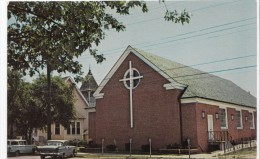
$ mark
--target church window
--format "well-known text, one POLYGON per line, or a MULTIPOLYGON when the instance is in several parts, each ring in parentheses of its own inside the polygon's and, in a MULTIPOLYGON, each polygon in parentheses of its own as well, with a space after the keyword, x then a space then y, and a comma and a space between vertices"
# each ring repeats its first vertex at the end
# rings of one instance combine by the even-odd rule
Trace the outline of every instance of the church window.
POLYGON ((55 135, 60 135, 60 124, 59 123, 55 123, 55 135))
POLYGON ((241 111, 240 110, 236 110, 236 123, 237 129, 242 129, 242 122, 241 111))
POLYGON ((73 122, 71 123, 72 127, 72 134, 75 134, 75 123, 73 122))
MULTIPOLYGON (((129 82, 133 82, 133 89, 137 87, 140 81, 140 79, 141 78, 137 78, 141 76, 140 75, 140 74, 137 69, 133 68, 132 69, 132 74, 133 74, 131 78, 132 78, 138 77, 136 78, 137 79, 129 80, 125 80, 124 83, 126 88, 130 89, 130 85, 131 83, 129 82)), ((125 73, 124 78, 126 79, 130 79, 130 69, 125 73)))
POLYGON ((227 116, 226 112, 227 114, 226 109, 220 109, 220 113, 219 116, 220 120, 220 124, 222 129, 226 129, 227 127, 227 116))
POLYGON ((75 123, 77 124, 77 134, 80 134, 80 122, 75 123))
MULTIPOLYGON (((67 129, 67 133, 68 135, 71 134, 71 126, 68 127, 67 129)), ((71 124, 70 124, 71 125, 71 124)))
POLYGON ((248 119, 250 127, 250 129, 254 129, 254 119, 252 111, 251 113, 250 111, 248 119))
POLYGON ((74 135, 78 134, 79 136, 81 128, 80 127, 80 122, 71 122, 69 127, 67 129, 67 133, 68 135, 72 134, 70 135, 74 135))

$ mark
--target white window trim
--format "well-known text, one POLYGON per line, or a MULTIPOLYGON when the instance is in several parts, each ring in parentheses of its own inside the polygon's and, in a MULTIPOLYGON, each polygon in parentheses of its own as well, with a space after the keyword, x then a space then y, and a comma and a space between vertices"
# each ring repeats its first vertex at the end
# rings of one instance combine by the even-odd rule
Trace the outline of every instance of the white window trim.
MULTIPOLYGON (((243 129, 243 115, 241 109, 237 109, 234 111, 239 111, 240 113, 240 121, 241 125, 242 126, 238 127, 236 125, 237 129, 243 129)), ((235 120, 238 120, 236 118, 236 114, 235 116, 235 120)))
POLYGON ((228 108, 224 107, 219 106, 219 109, 225 109, 225 116, 226 126, 225 127, 221 127, 221 129, 228 129, 228 118, 227 113, 228 115, 227 109, 228 108))
POLYGON ((249 113, 252 113, 252 119, 253 127, 250 126, 250 129, 255 129, 254 116, 254 112, 253 111, 249 111, 249 113))

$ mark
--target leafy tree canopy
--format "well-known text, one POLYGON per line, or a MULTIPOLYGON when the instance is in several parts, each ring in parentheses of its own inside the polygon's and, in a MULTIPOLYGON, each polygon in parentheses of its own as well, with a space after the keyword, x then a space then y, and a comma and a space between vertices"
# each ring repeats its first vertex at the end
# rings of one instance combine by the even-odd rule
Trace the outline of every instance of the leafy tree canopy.
MULTIPOLYGON (((42 129, 46 127, 46 124, 48 120, 48 110, 46 109, 47 101, 49 100, 48 91, 44 91, 48 88, 46 75, 41 74, 39 78, 35 79, 32 83, 27 83, 22 80, 22 76, 19 72, 8 69, 8 125, 10 126, 15 125, 17 128, 17 133, 26 136, 29 140, 31 137, 32 131, 34 128, 38 128, 42 129)), ((74 96, 73 92, 74 86, 67 83, 61 78, 56 76, 52 78, 51 90, 52 89, 50 102, 51 110, 50 108, 51 117, 50 121, 53 123, 57 122, 67 127, 71 120, 75 119, 74 102, 74 96)), ((12 136, 13 135, 10 129, 8 129, 9 133, 8 134, 12 136)))
POLYGON ((51 97, 49 100, 49 95, 47 90, 48 88, 47 79, 46 75, 42 74, 41 73, 40 77, 33 81, 31 85, 31 94, 32 96, 35 100, 37 106, 41 108, 41 113, 42 119, 44 124, 41 126, 46 126, 47 120, 48 122, 48 117, 51 117, 50 121, 53 123, 57 122, 61 124, 66 127, 67 127, 71 119, 72 120, 76 118, 75 114, 74 105, 75 101, 74 98, 75 96, 73 90, 75 86, 67 83, 60 77, 56 76, 51 78, 51 89, 52 91, 50 97, 51 97), (48 101, 49 102, 51 103, 50 107, 50 111, 51 115, 48 115, 49 111, 45 108, 47 108, 48 101))
MULTIPOLYGON (((92 56, 96 59, 97 63, 101 62, 105 59, 103 55, 97 54, 97 50, 93 49, 93 46, 98 46, 101 40, 105 38, 105 30, 111 30, 121 31, 125 30, 125 26, 109 13, 109 10, 116 10, 117 13, 122 15, 129 14, 130 9, 136 7, 140 7, 143 12, 149 11, 144 1, 92 1, 90 2, 83 1, 79 2, 9 2, 8 9, 8 19, 14 21, 9 23, 8 28, 8 65, 14 69, 22 70, 25 75, 28 69, 31 76, 32 76, 41 69, 50 64, 51 70, 56 70, 59 72, 65 72, 67 71, 75 74, 82 73, 81 70, 82 65, 73 58, 80 56, 84 51, 88 50, 92 56)), ((182 23, 189 22, 189 15, 186 11, 179 13, 175 11, 171 12, 167 10, 165 16, 165 20, 172 21, 176 23, 182 23)))

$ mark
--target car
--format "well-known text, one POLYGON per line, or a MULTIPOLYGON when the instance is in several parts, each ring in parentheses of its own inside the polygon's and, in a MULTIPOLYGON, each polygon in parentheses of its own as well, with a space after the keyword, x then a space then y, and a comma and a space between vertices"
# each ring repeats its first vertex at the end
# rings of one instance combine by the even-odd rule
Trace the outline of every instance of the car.
POLYGON ((35 153, 36 147, 35 145, 28 145, 26 140, 12 139, 8 139, 7 142, 7 153, 10 154, 15 154, 15 156, 18 156, 23 153, 24 154, 26 154, 35 153))
POLYGON ((41 158, 41 159, 45 159, 46 156, 58 157, 62 158, 67 157, 75 157, 77 153, 77 149, 76 146, 70 146, 68 140, 48 140, 46 144, 47 145, 42 146, 38 146, 37 149, 38 152, 41 158))

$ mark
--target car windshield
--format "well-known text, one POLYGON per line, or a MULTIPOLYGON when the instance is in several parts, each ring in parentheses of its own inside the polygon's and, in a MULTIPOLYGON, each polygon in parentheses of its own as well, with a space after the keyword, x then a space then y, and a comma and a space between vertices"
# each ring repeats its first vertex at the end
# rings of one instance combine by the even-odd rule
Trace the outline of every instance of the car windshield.
POLYGON ((18 141, 13 141, 12 140, 11 145, 19 145, 18 141))
POLYGON ((58 146, 62 146, 62 142, 54 141, 49 141, 48 140, 47 145, 58 146))

